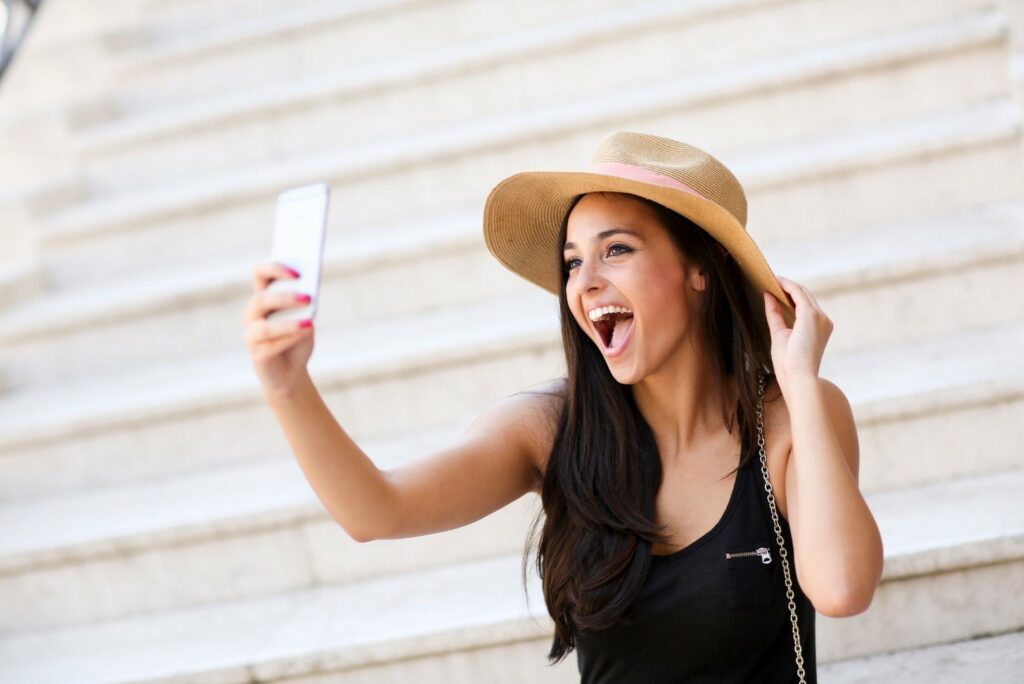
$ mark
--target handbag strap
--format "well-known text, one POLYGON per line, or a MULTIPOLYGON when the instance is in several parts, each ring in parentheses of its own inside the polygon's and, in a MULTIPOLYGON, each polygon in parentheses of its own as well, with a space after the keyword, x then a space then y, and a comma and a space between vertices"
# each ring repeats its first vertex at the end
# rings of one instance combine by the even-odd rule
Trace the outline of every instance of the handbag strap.
POLYGON ((784 543, 772 487, 768 473, 763 428, 763 398, 766 374, 761 372, 758 377, 759 389, 757 416, 758 442, 764 483, 780 553, 791 620, 797 670, 800 684, 806 684, 797 613, 790 569, 787 557, 788 553, 784 543))

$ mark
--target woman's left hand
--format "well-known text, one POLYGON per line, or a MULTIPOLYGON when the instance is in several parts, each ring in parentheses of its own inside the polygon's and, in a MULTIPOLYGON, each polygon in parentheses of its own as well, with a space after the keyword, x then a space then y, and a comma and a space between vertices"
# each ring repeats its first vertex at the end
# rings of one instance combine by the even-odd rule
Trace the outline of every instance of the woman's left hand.
POLYGON ((762 294, 765 300, 765 312, 771 335, 771 354, 775 372, 781 390, 785 393, 787 382, 806 377, 817 378, 825 346, 834 328, 832 321, 826 316, 808 290, 797 282, 778 276, 781 288, 793 299, 795 314, 793 328, 788 328, 782 314, 782 305, 773 295, 766 291, 762 294))

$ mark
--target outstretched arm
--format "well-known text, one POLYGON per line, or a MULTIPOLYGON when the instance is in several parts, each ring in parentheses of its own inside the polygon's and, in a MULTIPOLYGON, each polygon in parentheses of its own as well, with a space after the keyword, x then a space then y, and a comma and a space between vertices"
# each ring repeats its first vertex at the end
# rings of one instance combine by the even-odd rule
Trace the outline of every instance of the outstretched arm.
POLYGON ((552 395, 540 393, 518 393, 499 399, 481 412, 456 443, 432 455, 384 472, 396 498, 396 510, 391 519, 392 527, 380 534, 381 538, 400 538, 424 535, 454 529, 481 519, 532 491, 539 491, 542 475, 539 464, 550 447, 555 427, 552 395))
POLYGON ((391 527, 397 506, 396 493, 384 474, 336 421, 308 374, 304 373, 294 390, 286 395, 265 395, 265 399, 283 430, 303 473, 326 510, 351 538, 361 542, 376 537, 380 531, 391 527))

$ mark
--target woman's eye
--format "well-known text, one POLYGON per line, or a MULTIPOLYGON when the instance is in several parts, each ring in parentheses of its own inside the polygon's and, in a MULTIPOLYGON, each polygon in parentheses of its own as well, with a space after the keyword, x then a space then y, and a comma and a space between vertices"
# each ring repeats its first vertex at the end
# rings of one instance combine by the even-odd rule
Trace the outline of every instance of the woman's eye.
MULTIPOLYGON (((625 254, 633 250, 627 246, 622 244, 617 243, 609 246, 607 251, 610 255, 614 249, 623 249, 625 254)), ((565 263, 569 271, 573 269, 573 263, 579 261, 578 259, 574 258, 569 258, 565 263)))

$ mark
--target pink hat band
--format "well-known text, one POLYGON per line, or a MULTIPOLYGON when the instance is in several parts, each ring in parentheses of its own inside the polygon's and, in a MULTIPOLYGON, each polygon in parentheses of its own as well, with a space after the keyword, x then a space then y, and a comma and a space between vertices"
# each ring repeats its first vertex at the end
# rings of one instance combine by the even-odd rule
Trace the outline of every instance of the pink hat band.
POLYGON ((600 162, 590 164, 590 172, 630 179, 649 183, 669 188, 681 190, 705 199, 710 199, 693 188, 675 179, 653 171, 644 167, 620 162, 600 162))

